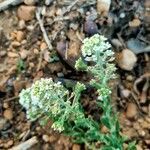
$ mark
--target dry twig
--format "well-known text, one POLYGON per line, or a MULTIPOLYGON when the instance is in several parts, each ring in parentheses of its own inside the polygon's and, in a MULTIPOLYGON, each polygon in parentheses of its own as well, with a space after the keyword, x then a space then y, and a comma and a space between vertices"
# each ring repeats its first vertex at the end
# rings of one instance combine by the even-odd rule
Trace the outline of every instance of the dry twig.
POLYGON ((38 143, 38 141, 36 137, 35 136, 30 139, 14 147, 8 150, 27 150, 31 148, 31 147, 37 143, 38 143))
POLYGON ((45 28, 44 27, 43 20, 41 18, 41 8, 39 7, 36 12, 36 17, 40 26, 41 30, 43 34, 43 36, 48 47, 50 51, 52 50, 52 46, 47 34, 45 28))

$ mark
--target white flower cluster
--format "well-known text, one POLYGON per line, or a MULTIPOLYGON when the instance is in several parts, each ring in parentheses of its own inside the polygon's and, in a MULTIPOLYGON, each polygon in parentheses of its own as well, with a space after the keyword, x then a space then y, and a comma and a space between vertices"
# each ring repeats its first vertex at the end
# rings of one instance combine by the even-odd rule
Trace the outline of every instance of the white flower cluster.
POLYGON ((82 54, 86 61, 90 61, 97 62, 99 58, 104 60, 101 61, 107 61, 105 60, 109 58, 109 57, 111 58, 110 62, 113 58, 112 57, 114 54, 112 50, 110 50, 111 46, 107 41, 107 40, 104 36, 97 34, 95 34, 95 35, 89 38, 84 39, 82 49, 81 47, 82 54), (103 57, 100 57, 101 56, 103 57))
POLYGON ((62 105, 66 105, 64 103, 64 99, 65 99, 69 92, 62 86, 60 82, 54 83, 52 79, 45 79, 41 78, 43 79, 37 81, 29 88, 25 90, 22 90, 20 94, 20 99, 19 101, 22 106, 26 109, 27 113, 27 118, 31 120, 35 120, 39 118, 42 114, 46 114, 49 113, 55 116, 56 116, 63 112, 61 112, 61 107, 65 107, 62 105))

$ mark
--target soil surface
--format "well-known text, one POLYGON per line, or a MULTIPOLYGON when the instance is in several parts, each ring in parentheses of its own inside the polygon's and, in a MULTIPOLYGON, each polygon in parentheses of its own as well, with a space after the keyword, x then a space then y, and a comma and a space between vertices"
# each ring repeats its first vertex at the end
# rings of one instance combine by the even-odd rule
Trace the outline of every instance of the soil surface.
MULTIPOLYGON (((1 10, 1 4, 0 2, 0 149, 15 149, 29 146, 30 150, 79 150, 87 149, 82 145, 72 143, 70 138, 55 132, 50 128, 51 122, 46 127, 42 127, 36 122, 31 122, 26 119, 26 112, 19 103, 19 92, 24 88, 30 87, 33 82, 43 77, 51 77, 56 81, 60 80, 64 84, 70 86, 77 81, 86 82, 89 77, 85 73, 77 72, 74 68, 75 62, 80 55, 80 49, 84 38, 89 37, 97 33, 106 36, 111 44, 116 57, 116 63, 118 78, 109 85, 113 88, 112 100, 112 104, 119 115, 119 120, 121 128, 121 133, 129 138, 129 141, 136 141, 137 150, 150 150, 150 54, 150 0, 143 1, 139 0, 88 0, 47 0, 43 1, 33 0, 26 0, 17 5, 9 6, 6 10, 1 10), (26 145, 21 146, 22 143, 26 145)), ((95 101, 89 100, 93 97, 91 91, 83 94, 82 104, 87 114, 97 117, 98 111, 95 107, 95 101)), ((1 3, 7 0, 0 0, 1 3)))

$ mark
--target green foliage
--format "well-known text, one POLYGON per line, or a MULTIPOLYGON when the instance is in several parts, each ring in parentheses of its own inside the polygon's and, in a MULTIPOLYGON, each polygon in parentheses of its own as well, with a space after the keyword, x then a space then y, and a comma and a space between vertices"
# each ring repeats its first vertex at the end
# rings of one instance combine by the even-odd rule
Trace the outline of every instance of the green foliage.
MULTIPOLYGON (((119 123, 117 119, 117 115, 114 114, 110 101, 111 90, 108 86, 109 80, 115 78, 115 65, 111 62, 114 60, 113 53, 110 49, 110 45, 103 36, 97 34, 92 37, 85 39, 82 48, 82 58, 78 59, 75 66, 77 70, 86 71, 94 76, 90 83, 97 91, 98 95, 97 100, 97 105, 104 111, 100 119, 100 122, 97 122, 90 118, 85 116, 80 101, 81 92, 86 89, 84 84, 78 82, 73 88, 72 92, 67 90, 60 82, 55 83, 52 79, 42 79, 35 82, 30 88, 21 91, 20 96, 20 103, 26 110, 27 118, 32 121, 39 120, 42 125, 46 124, 49 119, 53 120, 52 128, 58 132, 62 132, 67 135, 73 137, 74 142, 80 143, 84 143, 89 149, 95 150, 99 149, 106 150, 123 150, 123 144, 125 140, 120 134, 120 130, 119 123), (103 125, 108 129, 108 133, 101 133, 100 129, 103 125), (100 142, 100 147, 95 147, 96 142, 100 142)), ((132 150, 134 146, 134 143, 129 144, 129 149, 132 150)))
POLYGON ((23 70, 25 69, 25 64, 23 60, 21 59, 19 59, 17 63, 17 69, 19 73, 23 70))

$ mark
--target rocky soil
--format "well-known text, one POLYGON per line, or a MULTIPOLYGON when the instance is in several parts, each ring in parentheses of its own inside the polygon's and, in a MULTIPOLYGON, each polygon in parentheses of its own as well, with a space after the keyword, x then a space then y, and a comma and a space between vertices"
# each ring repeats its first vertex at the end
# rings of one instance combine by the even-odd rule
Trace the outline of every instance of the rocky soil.
MULTIPOLYGON (((105 35, 111 44, 115 53, 118 78, 111 85, 113 88, 112 103, 119 115, 119 119, 122 134, 128 136, 130 141, 136 141, 137 150, 150 150, 150 52, 150 0, 143 1, 139 0, 77 0, 47 0, 43 1, 33 0, 28 0, 20 1, 17 6, 15 2, 4 10, 2 6, 7 0, 0 0, 0 149, 5 149, 20 150, 23 148, 34 150, 71 150, 82 150, 87 149, 82 145, 72 143, 70 138, 55 132, 50 127, 51 123, 43 128, 36 122, 31 122, 26 119, 25 111, 19 103, 18 98, 19 92, 24 88, 30 87, 33 82, 43 77, 51 77, 56 81, 61 81, 66 85, 72 84, 78 80, 85 82, 88 77, 83 73, 75 71, 74 66, 76 60, 80 55, 80 48, 85 37, 89 37, 97 33, 105 35)), ((91 113, 95 109, 92 101, 87 100, 89 97, 85 94, 83 100, 83 105, 87 111, 87 113, 91 113)))

